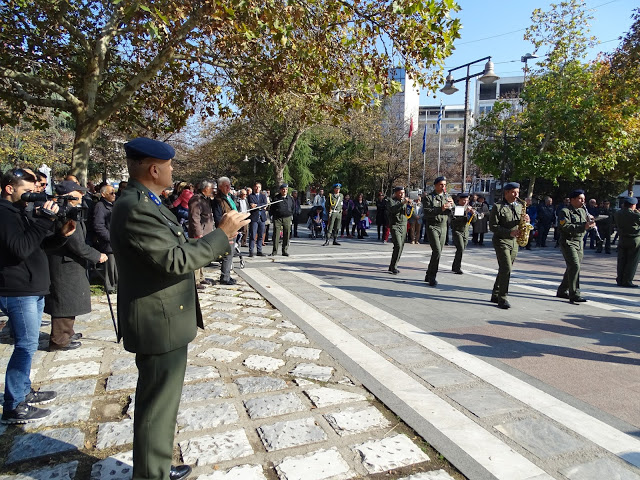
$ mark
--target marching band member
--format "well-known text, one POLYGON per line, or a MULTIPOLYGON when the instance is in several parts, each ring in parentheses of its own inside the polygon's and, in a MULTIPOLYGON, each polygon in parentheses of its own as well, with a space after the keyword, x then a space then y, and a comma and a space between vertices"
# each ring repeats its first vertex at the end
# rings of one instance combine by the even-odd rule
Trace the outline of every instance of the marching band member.
POLYGON ((407 219, 412 215, 413 205, 409 198, 405 198, 405 189, 401 186, 395 186, 393 192, 393 197, 386 199, 386 212, 389 218, 391 235, 393 244, 393 251, 389 268, 389 273, 398 275, 399 271, 397 268, 403 249, 406 237, 407 229, 407 219))

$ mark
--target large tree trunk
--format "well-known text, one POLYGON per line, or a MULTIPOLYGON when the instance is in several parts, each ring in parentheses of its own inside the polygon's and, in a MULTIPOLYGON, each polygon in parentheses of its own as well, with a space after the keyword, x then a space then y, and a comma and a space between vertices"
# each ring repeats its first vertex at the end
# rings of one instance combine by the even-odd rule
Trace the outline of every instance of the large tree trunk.
POLYGON ((533 198, 533 194, 536 180, 536 176, 534 174, 530 179, 527 194, 527 198, 533 198))
POLYGON ((98 135, 98 127, 94 128, 79 127, 76 130, 74 141, 72 157, 72 164, 71 173, 77 177, 81 185, 86 186, 87 179, 88 165, 91 149, 98 135))
POLYGON ((635 174, 631 173, 629 176, 628 181, 628 185, 627 187, 629 196, 633 196, 633 188, 635 184, 635 174))
POLYGON ((278 189, 280 185, 284 183, 284 171, 285 165, 283 164, 278 163, 274 162, 274 170, 276 182, 275 188, 278 189))

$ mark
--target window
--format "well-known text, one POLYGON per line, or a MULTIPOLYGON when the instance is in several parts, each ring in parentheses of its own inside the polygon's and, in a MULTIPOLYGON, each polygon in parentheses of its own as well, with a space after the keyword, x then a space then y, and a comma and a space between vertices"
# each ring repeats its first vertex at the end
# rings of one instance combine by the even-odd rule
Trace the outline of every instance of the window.
POLYGON ((497 88, 496 84, 485 84, 481 83, 480 86, 479 100, 493 100, 497 98, 497 88))
POLYGON ((519 98, 522 88, 523 83, 505 83, 500 85, 500 98, 519 98))

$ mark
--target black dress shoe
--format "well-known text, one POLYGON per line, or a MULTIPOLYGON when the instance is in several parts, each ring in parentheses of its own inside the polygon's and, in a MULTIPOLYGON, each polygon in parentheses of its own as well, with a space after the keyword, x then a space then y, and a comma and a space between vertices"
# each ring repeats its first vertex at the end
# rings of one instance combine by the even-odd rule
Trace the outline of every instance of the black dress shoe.
POLYGON ((229 280, 224 280, 221 278, 219 282, 219 284, 224 285, 235 285, 238 283, 232 278, 227 279, 229 280))
POLYGON ((333 245, 335 245, 339 246, 340 244, 338 241, 334 240, 333 243, 333 245))
POLYGON ((288 258, 289 254, 287 252, 283 252, 282 254, 283 256, 287 256, 288 258))
POLYGON ((568 293, 566 292, 557 292, 556 295, 556 297, 565 299, 569 299, 570 298, 568 293))
POLYGON ((206 287, 203 283, 199 284, 195 287, 199 290, 205 290, 206 288, 206 287))
POLYGON ((510 303, 506 300, 498 302, 498 308, 504 309, 508 309, 512 307, 511 306, 510 303))
POLYGON ((429 286, 433 287, 437 286, 438 282, 434 279, 430 279, 428 282, 429 286))
POLYGON ((397 269, 389 269, 389 273, 392 274, 396 275, 400 273, 401 272, 397 269))
POLYGON ((83 334, 79 332, 78 333, 74 333, 70 338, 70 341, 76 341, 82 338, 83 334))
POLYGON ((49 346, 49 351, 64 351, 73 350, 78 348, 81 346, 81 342, 77 341, 71 341, 65 346, 59 346, 51 344, 49 346))
POLYGON ((493 304, 494 303, 498 304, 499 302, 499 300, 497 296, 492 296, 490 300, 493 304))
POLYGON ((463 271, 459 270, 453 270, 452 272, 455 274, 462 275, 463 273, 463 271))
POLYGON ((588 301, 584 298, 580 296, 578 296, 570 298, 570 303, 574 304, 587 302, 588 301))
POLYGON ((170 480, 179 480, 183 479, 187 477, 191 474, 192 470, 191 466, 185 465, 180 465, 178 466, 171 466, 169 477, 170 480))
POLYGON ((266 255, 262 252, 257 252, 257 254, 255 255, 260 256, 264 256, 266 255))
POLYGON ((278 254, 275 252, 271 252, 273 253, 269 254, 270 257, 274 257, 278 254))
POLYGON ((252 252, 250 252, 248 256, 250 257, 254 257, 254 253, 252 252))

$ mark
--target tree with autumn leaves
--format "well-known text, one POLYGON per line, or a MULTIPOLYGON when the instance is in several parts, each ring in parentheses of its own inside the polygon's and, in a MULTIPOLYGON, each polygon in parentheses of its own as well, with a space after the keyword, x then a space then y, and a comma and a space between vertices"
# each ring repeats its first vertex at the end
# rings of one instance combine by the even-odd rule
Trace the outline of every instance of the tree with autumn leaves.
POLYGON ((453 40, 458 37, 459 22, 448 15, 458 8, 454 0, 368 0, 353 2, 338 0, 248 0, 180 0, 134 1, 110 0, 8 0, 0 4, 0 77, 3 82, 0 98, 8 107, 0 111, 2 125, 35 118, 44 109, 70 113, 75 131, 72 166, 84 181, 91 149, 101 127, 108 124, 126 133, 165 137, 183 127, 195 113, 205 117, 233 112, 230 98, 249 104, 259 95, 291 94, 316 105, 320 97, 332 100, 321 108, 332 115, 368 105, 379 96, 394 92, 398 86, 388 82, 388 71, 398 60, 423 86, 439 84, 443 61, 451 52, 453 40))

